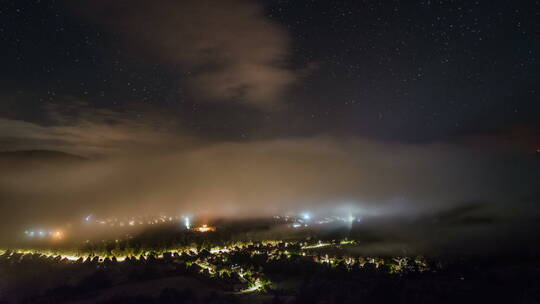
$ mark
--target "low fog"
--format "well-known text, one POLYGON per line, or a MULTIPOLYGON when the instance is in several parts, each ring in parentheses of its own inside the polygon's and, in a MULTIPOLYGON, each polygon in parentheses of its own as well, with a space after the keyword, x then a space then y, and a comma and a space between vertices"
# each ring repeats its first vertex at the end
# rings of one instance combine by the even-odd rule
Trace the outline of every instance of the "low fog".
POLYGON ((538 185, 540 171, 538 155, 507 144, 498 148, 490 138, 466 138, 427 143, 404 143, 328 134, 288 137, 282 136, 240 141, 206 138, 174 124, 168 125, 163 114, 147 115, 142 121, 130 118, 129 113, 110 110, 93 110, 80 103, 72 108, 49 107, 45 109, 50 119, 47 124, 4 118, 0 119, 0 141, 6 149, 0 155, 0 222, 3 240, 18 239, 26 229, 78 225, 86 215, 93 214, 96 218, 190 214, 207 219, 268 217, 288 213, 309 212, 322 215, 353 210, 355 215, 363 219, 362 229, 385 231, 386 237, 401 235, 419 236, 439 225, 454 227, 445 237, 418 238, 425 242, 461 239, 477 234, 481 237, 509 235, 527 237, 537 221, 538 185))
MULTIPOLYGON (((184 138, 176 138, 170 134, 155 137, 144 147, 149 138, 139 138, 135 132, 122 141, 104 138, 102 154, 96 156, 94 146, 89 147, 89 154, 76 157, 71 154, 50 155, 39 151, 27 155, 15 153, 2 153, 0 189, 2 203, 0 213, 5 237, 32 225, 47 223, 76 222, 88 214, 106 216, 132 216, 164 213, 177 215, 187 213, 208 217, 259 217, 307 210, 325 212, 346 206, 359 210, 359 216, 406 219, 428 217, 472 204, 479 206, 478 214, 498 222, 534 215, 530 213, 535 202, 534 187, 538 173, 538 164, 533 155, 521 155, 509 152, 495 154, 450 143, 426 144, 391 144, 356 138, 338 138, 330 136, 274 139, 245 142, 212 142, 194 141, 186 146, 184 138), (133 143, 140 149, 131 149, 133 143)), ((71 144, 69 136, 61 140, 57 137, 53 142, 68 152, 82 152, 80 137, 76 144, 71 144)), ((34 137, 33 147, 50 150, 51 141, 34 137)), ((81 132, 91 132, 86 123, 75 128, 81 132)), ((43 127, 43 132, 51 132, 51 127, 43 127)))

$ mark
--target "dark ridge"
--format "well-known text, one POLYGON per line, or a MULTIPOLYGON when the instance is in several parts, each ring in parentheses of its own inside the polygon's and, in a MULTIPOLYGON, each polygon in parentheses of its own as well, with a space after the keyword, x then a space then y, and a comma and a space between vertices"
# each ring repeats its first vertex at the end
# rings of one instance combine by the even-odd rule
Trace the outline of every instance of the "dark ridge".
POLYGON ((6 151, 0 152, 0 161, 47 161, 76 162, 85 161, 89 159, 81 156, 58 151, 48 150, 26 150, 24 151, 6 151))

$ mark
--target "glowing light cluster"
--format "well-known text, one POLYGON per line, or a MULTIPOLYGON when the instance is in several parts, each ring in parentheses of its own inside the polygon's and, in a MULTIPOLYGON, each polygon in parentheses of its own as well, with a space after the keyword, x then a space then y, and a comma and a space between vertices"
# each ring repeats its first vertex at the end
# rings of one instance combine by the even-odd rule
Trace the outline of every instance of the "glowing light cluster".
POLYGON ((319 248, 333 245, 330 243, 324 243, 320 241, 316 244, 307 246, 303 246, 302 249, 310 249, 319 248))
POLYGON ((208 232, 217 230, 214 228, 216 227, 207 226, 209 225, 205 224, 199 227, 194 228, 195 231, 202 232, 208 232))
POLYGON ((260 279, 257 279, 252 282, 251 283, 249 287, 239 292, 242 293, 249 293, 257 291, 261 291, 264 287, 264 285, 260 279))
POLYGON ((32 238, 36 237, 40 239, 49 238, 53 240, 60 240, 64 238, 64 232, 61 230, 53 230, 49 231, 45 230, 27 230, 24 232, 27 237, 32 238))
POLYGON ((274 216, 274 220, 275 219, 286 222, 292 221, 293 223, 289 226, 293 228, 308 227, 316 224, 321 225, 335 223, 337 224, 342 223, 348 225, 350 229, 355 222, 361 222, 361 217, 355 215, 351 212, 345 215, 329 215, 315 216, 308 212, 304 212, 295 217, 283 216, 274 216))
POLYGON ((115 217, 107 218, 94 218, 93 213, 84 218, 84 221, 89 224, 96 223, 102 226, 117 227, 130 227, 146 225, 154 225, 173 222, 174 220, 178 220, 181 218, 178 216, 161 215, 157 216, 147 216, 127 217, 123 217, 119 218, 115 217))
MULTIPOLYGON (((261 242, 238 242, 226 247, 215 247, 209 250, 209 254, 200 255, 196 247, 186 246, 171 250, 165 249, 161 252, 147 251, 141 253, 141 258, 151 256, 157 259, 171 258, 172 254, 177 253, 181 255, 187 255, 192 257, 185 262, 186 267, 198 266, 198 273, 213 278, 230 277, 231 274, 236 274, 241 284, 240 288, 236 289, 237 294, 260 292, 266 292, 272 289, 272 283, 260 268, 250 265, 239 265, 230 261, 230 256, 238 252, 247 254, 251 256, 258 255, 264 251, 267 255, 267 261, 275 261, 297 259, 299 255, 303 257, 304 261, 322 264, 329 268, 343 267, 348 271, 365 267, 369 265, 393 275, 412 270, 420 272, 429 271, 429 263, 422 257, 373 257, 342 255, 324 253, 318 250, 309 250, 324 247, 334 247, 338 249, 344 245, 357 244, 354 240, 344 239, 327 242, 319 241, 295 241, 269 240, 261 242)), ((67 251, 62 252, 55 250, 7 250, 0 249, 0 256, 7 252, 9 256, 15 253, 32 254, 38 254, 47 257, 61 258, 76 263, 81 263, 85 260, 92 259, 98 263, 123 262, 134 257, 130 254, 98 255, 94 253, 84 253, 80 251, 67 251)), ((195 228, 206 228, 213 229, 207 225, 195 228)))

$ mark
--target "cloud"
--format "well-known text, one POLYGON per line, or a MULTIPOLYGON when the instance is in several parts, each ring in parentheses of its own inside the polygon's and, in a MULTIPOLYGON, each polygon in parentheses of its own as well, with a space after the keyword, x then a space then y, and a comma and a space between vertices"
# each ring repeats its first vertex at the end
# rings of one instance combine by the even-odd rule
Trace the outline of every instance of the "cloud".
POLYGON ((270 215, 287 211, 332 209, 345 205, 360 209, 365 214, 404 217, 427 213, 474 201, 486 202, 490 204, 512 202, 531 185, 516 178, 516 174, 524 178, 535 168, 509 175, 508 171, 496 167, 480 153, 472 153, 459 147, 442 144, 421 146, 384 144, 358 138, 340 139, 325 136, 269 140, 250 142, 218 142, 202 144, 180 149, 173 143, 182 141, 171 134, 153 138, 149 145, 152 149, 135 149, 133 143, 140 140, 141 132, 125 132, 123 126, 118 129, 108 125, 105 131, 122 136, 102 137, 95 141, 95 130, 105 130, 101 127, 37 127, 19 122, 20 136, 28 136, 32 140, 62 142, 62 147, 89 144, 100 147, 113 147, 114 153, 107 157, 85 162, 62 165, 52 164, 25 170, 2 168, 0 187, 5 204, 0 210, 2 214, 26 220, 63 216, 68 219, 87 213, 107 215, 127 215, 189 212, 211 216, 251 216, 270 215))
POLYGON ((297 82, 302 72, 286 67, 290 54, 290 41, 284 29, 266 18, 262 8, 256 1, 232 0, 187 0, 179 1, 171 0, 149 1, 144 0, 118 1, 94 0, 80 7, 78 1, 77 6, 90 20, 105 25, 109 29, 120 34, 127 44, 159 58, 173 69, 179 66, 187 75, 185 80, 192 95, 201 101, 238 102, 267 110, 276 106, 283 101, 283 93, 292 85, 297 82))
POLYGON ((132 153, 155 149, 159 149, 163 146, 180 148, 195 143, 194 138, 176 130, 176 126, 171 126, 164 122, 162 118, 146 113, 145 118, 137 120, 133 118, 133 113, 103 109, 92 108, 83 103, 76 102, 67 104, 51 104, 44 108, 42 117, 47 123, 38 123, 17 119, 0 117, 0 142, 5 150, 54 150, 92 157, 97 156, 109 156, 117 154, 122 154, 128 151, 132 153))
POLYGON ((48 106, 48 124, 4 118, 0 118, 0 143, 11 150, 38 149, 57 150, 90 156, 91 160, 60 162, 57 158, 31 159, 29 165, 24 159, 3 161, 0 152, 0 201, 7 202, 0 205, 0 227, 24 229, 28 225, 48 220, 55 223, 72 220, 89 213, 105 216, 126 216, 164 212, 172 214, 187 212, 210 217, 242 217, 272 215, 283 212, 307 210, 331 212, 353 208, 365 216, 411 218, 432 214, 472 203, 479 203, 486 207, 475 211, 474 217, 459 217, 449 222, 461 224, 481 220, 481 225, 498 225, 500 218, 522 218, 526 215, 537 218, 534 208, 537 198, 538 163, 528 157, 504 150, 496 153, 457 143, 408 144, 386 143, 355 137, 337 137, 329 135, 268 139, 256 141, 207 141, 191 136, 178 126, 163 126, 164 116, 146 114, 144 119, 134 119, 130 112, 96 109, 82 104, 64 105, 48 106))

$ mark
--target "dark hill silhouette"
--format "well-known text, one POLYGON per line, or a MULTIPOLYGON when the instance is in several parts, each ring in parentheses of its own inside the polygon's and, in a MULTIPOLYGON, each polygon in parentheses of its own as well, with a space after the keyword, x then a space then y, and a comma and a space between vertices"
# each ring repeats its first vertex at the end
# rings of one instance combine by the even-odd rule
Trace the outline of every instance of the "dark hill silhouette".
POLYGON ((0 168, 7 169, 21 169, 31 167, 53 166, 62 165, 75 165, 90 160, 84 157, 59 151, 43 150, 26 150, 24 151, 10 151, 0 152, 0 168))
POLYGON ((48 150, 26 150, 24 151, 6 151, 0 152, 0 161, 5 159, 14 160, 22 160, 20 161, 29 160, 34 160, 57 161, 84 161, 89 159, 81 156, 58 151, 48 150))

